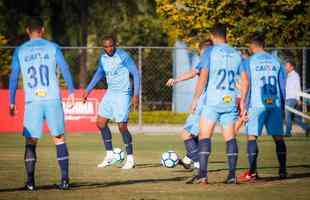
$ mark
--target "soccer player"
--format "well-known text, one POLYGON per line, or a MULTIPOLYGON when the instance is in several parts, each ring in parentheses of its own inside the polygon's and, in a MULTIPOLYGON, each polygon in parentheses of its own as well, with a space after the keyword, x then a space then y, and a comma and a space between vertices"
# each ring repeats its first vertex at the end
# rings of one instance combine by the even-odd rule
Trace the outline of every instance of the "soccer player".
MULTIPOLYGON (((199 164, 198 145, 199 123, 200 115, 202 110, 203 104, 202 106, 203 102, 204 95, 201 95, 199 103, 197 107, 198 107, 195 111, 195 112, 190 114, 187 118, 183 129, 181 133, 181 137, 184 142, 185 147, 186 151, 186 156, 182 159, 180 160, 181 166, 182 164, 184 168, 188 169, 191 167, 191 163, 192 163, 194 164, 194 168, 199 168, 199 164)), ((175 79, 169 79, 166 84, 168 86, 173 86, 178 83, 187 80, 194 78, 197 75, 199 75, 200 66, 200 62, 196 62, 198 63, 194 63, 193 67, 188 71, 182 74, 178 77, 175 79)), ((199 44, 199 54, 201 55, 205 49, 211 46, 212 45, 212 41, 211 40, 207 40, 202 42, 199 44)))
POLYGON ((15 49, 11 66, 12 70, 10 76, 9 88, 10 92, 10 114, 14 115, 16 110, 15 105, 15 98, 19 75, 21 72, 23 79, 23 84, 25 95, 24 127, 23 132, 26 141, 25 148, 25 165, 27 176, 27 181, 25 189, 30 191, 35 190, 35 165, 37 160, 36 151, 37 141, 42 137, 42 125, 46 119, 50 132, 56 145, 57 157, 61 172, 61 181, 57 188, 62 189, 69 189, 69 156, 64 134, 64 116, 59 87, 59 82, 57 78, 56 68, 57 64, 67 84, 69 92, 69 99, 73 104, 74 96, 74 87, 69 68, 58 45, 42 38, 44 32, 43 21, 38 17, 32 17, 29 21, 26 30, 30 40, 15 49))
POLYGON ((99 81, 104 77, 106 77, 108 88, 99 105, 99 112, 96 124, 100 131, 106 150, 106 155, 103 161, 96 167, 105 167, 115 163, 115 160, 113 156, 112 135, 108 125, 109 120, 114 120, 117 122, 119 130, 122 136, 124 144, 126 145, 127 159, 125 164, 121 169, 131 169, 135 167, 135 163, 133 153, 132 137, 127 127, 128 118, 128 114, 130 110, 131 102, 131 92, 130 75, 132 75, 134 84, 134 90, 132 100, 134 108, 137 108, 140 83, 140 77, 136 66, 133 60, 127 52, 122 49, 116 48, 115 39, 111 36, 107 36, 103 38, 103 47, 104 53, 100 55, 97 70, 88 86, 87 87, 83 95, 84 101, 86 101, 88 95, 99 81))
POLYGON ((265 43, 263 35, 257 33, 251 38, 250 49, 254 54, 242 64, 249 78, 249 93, 247 100, 247 106, 248 120, 246 126, 247 142, 248 140, 247 147, 249 169, 239 176, 238 180, 242 182, 245 181, 254 181, 257 177, 257 161, 258 153, 257 138, 261 135, 264 124, 267 130, 268 135, 272 136, 276 145, 276 151, 279 163, 280 164, 279 173, 280 178, 286 178, 287 174, 286 169, 286 145, 283 137, 284 133, 283 128, 283 117, 285 98, 285 69, 274 56, 264 51, 264 47, 265 43))
POLYGON ((235 76, 241 72, 240 76, 242 82, 240 106, 242 115, 244 112, 244 99, 247 88, 247 76, 245 72, 240 70, 241 60, 240 54, 233 48, 226 44, 226 26, 218 24, 214 26, 211 31, 211 37, 213 44, 213 46, 204 51, 201 60, 201 67, 199 79, 197 83, 194 97, 192 102, 191 109, 195 110, 199 98, 205 89, 206 88, 205 104, 200 118, 199 149, 199 162, 200 166, 198 175, 193 177, 192 182, 205 185, 208 184, 208 159, 211 152, 211 140, 216 123, 219 122, 223 128, 223 135, 226 142, 226 151, 228 159, 228 163, 229 171, 226 182, 228 184, 232 184, 236 183, 236 175, 235 173, 238 155, 238 148, 235 136, 235 122, 238 116, 236 97, 237 99, 237 93, 235 83, 235 76))

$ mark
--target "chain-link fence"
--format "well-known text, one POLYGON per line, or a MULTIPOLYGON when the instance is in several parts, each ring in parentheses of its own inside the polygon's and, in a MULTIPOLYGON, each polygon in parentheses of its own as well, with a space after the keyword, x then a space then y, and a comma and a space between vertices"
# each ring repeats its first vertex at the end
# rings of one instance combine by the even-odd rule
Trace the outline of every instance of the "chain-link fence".
MULTIPOLYGON (((124 47, 125 50, 128 51, 135 61, 141 73, 141 91, 139 107, 138 111, 131 113, 131 123, 137 123, 141 128, 143 124, 150 123, 166 124, 169 123, 183 123, 187 114, 178 114, 174 112, 174 107, 173 88, 164 86, 168 78, 176 76, 175 72, 176 48, 166 47, 124 47)), ((63 47, 62 50, 66 59, 70 66, 71 71, 74 77, 74 81, 76 88, 83 88, 89 82, 97 67, 97 63, 99 55, 102 50, 100 47, 63 47)), ((289 56, 294 58, 296 70, 301 75, 302 85, 303 89, 310 88, 310 61, 306 62, 310 57, 310 48, 268 48, 267 50, 282 59, 289 56)), ((8 79, 9 65, 14 47, 0 47, 1 86, 3 88, 8 87, 8 79)), ((95 88, 106 88, 106 83, 102 80, 95 88)), ((240 48, 240 51, 246 55, 248 50, 245 48, 240 48)), ((64 85, 63 79, 61 82, 64 85)))

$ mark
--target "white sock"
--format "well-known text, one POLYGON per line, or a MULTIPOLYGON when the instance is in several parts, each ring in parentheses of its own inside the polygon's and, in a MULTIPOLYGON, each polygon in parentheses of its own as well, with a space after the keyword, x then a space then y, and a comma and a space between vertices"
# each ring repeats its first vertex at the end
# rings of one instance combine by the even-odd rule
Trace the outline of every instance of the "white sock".
POLYGON ((106 151, 106 155, 109 157, 113 157, 113 151, 106 151))
POLYGON ((129 161, 134 162, 134 158, 132 154, 131 155, 127 155, 127 161, 129 161))

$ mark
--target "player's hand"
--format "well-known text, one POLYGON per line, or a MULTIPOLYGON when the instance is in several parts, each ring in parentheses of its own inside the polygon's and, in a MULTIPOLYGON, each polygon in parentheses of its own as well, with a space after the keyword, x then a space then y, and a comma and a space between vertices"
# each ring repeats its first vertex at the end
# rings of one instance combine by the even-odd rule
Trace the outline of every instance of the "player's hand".
POLYGON ((139 100, 139 96, 135 95, 132 97, 133 110, 136 111, 138 104, 139 100))
POLYGON ((69 109, 73 108, 73 107, 75 103, 75 98, 74 93, 70 93, 72 94, 69 94, 68 99, 69 104, 67 105, 69 105, 69 109))
POLYGON ((15 116, 16 112, 16 108, 15 104, 10 104, 9 109, 10 116, 15 116))
POLYGON ((166 83, 166 87, 167 86, 171 87, 175 85, 176 82, 175 79, 170 78, 166 83))
POLYGON ((84 91, 82 97, 83 104, 84 103, 86 103, 87 99, 87 98, 89 94, 87 91, 84 91))

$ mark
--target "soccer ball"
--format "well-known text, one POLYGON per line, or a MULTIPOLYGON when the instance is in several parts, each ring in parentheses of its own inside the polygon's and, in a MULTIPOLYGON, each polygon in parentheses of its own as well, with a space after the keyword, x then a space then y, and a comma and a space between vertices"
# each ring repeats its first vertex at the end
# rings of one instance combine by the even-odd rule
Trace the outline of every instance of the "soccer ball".
POLYGON ((164 167, 171 168, 175 167, 178 163, 179 159, 177 153, 175 151, 169 150, 171 151, 164 152, 161 157, 161 163, 164 167))
POLYGON ((114 148, 113 150, 113 154, 115 161, 120 163, 121 162, 125 159, 125 153, 122 149, 118 148, 114 148))

